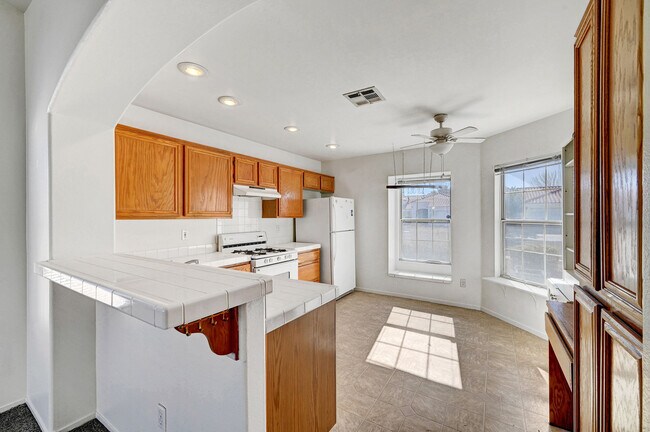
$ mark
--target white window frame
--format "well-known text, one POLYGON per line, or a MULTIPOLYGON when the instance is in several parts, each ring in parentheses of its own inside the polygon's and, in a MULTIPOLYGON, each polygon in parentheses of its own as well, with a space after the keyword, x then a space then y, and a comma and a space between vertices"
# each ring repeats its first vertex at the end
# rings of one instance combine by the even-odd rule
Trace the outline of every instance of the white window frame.
MULTIPOLYGON (((388 189, 388 274, 391 276, 435 281, 445 283, 451 283, 451 277, 452 263, 425 262, 400 259, 401 231, 401 196, 400 189, 388 189)), ((453 180, 450 171, 443 172, 397 176, 388 176, 388 184, 395 184, 401 181, 443 178, 450 181, 453 195, 453 180)), ((453 216, 450 222, 450 238, 449 243, 451 260, 453 263, 453 216)), ((452 211, 453 215, 453 198, 452 201, 452 211)))
MULTIPOLYGON (((496 259, 495 268, 495 272, 502 278, 532 286, 545 288, 546 284, 540 284, 530 281, 520 279, 507 274, 505 270, 505 227, 506 223, 523 224, 546 225, 555 225, 563 227, 563 220, 555 221, 521 219, 521 220, 505 219, 505 209, 504 172, 513 168, 540 165, 552 160, 561 160, 561 154, 554 154, 538 158, 508 164, 495 167, 495 255, 496 259)), ((544 259, 544 273, 546 276, 546 259, 544 259)), ((562 206, 561 215, 564 210, 562 206)), ((564 256, 560 255, 563 261, 564 256)), ((546 257, 546 253, 542 254, 546 257)))

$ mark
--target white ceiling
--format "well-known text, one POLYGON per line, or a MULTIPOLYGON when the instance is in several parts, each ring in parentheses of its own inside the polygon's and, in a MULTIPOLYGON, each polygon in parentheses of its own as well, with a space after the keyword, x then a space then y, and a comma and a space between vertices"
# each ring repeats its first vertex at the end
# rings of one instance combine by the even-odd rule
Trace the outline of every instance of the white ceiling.
POLYGON ((472 124, 480 129, 476 136, 489 136, 573 107, 573 35, 588 1, 554 0, 259 0, 213 29, 160 71, 133 103, 137 105, 312 158, 327 160, 391 151, 393 144, 397 147, 418 142, 411 133, 428 133, 435 125, 429 114, 442 111, 451 114, 446 126, 456 129, 472 124), (375 85, 387 101, 356 108, 341 95, 346 92, 375 85), (209 69, 208 76, 197 79, 182 75, 175 66, 180 61, 196 61, 209 69), (219 95, 233 95, 241 101, 240 107, 228 108, 216 102, 219 95), (296 124, 301 132, 289 135, 283 126, 296 124), (341 145, 334 152, 324 147, 330 141, 341 145))
POLYGON ((23 12, 25 12, 30 4, 32 0, 3 0, 5 1, 9 4, 14 6, 16 8, 23 12))

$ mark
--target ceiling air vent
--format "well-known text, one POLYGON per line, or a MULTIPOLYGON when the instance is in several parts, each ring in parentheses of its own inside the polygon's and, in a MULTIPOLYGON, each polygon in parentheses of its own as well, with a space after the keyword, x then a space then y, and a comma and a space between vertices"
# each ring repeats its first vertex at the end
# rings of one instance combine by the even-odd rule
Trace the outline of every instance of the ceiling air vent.
POLYGON ((357 107, 368 105, 385 100, 385 99, 378 90, 375 86, 343 94, 344 97, 357 107))

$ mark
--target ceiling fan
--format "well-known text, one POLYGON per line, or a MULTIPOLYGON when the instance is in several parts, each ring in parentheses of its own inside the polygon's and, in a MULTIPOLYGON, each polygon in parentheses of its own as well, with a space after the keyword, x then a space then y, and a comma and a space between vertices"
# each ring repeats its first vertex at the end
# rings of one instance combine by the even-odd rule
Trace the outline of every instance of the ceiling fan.
POLYGON ((476 127, 470 126, 454 131, 450 128, 442 126, 449 115, 442 113, 438 113, 433 116, 434 120, 439 124, 439 127, 430 131, 430 135, 414 134, 411 136, 423 138, 424 142, 402 147, 402 149, 423 145, 428 145, 432 152, 441 156, 449 152, 456 143, 481 143, 485 141, 485 138, 471 137, 458 138, 467 134, 475 132, 478 130, 476 127))

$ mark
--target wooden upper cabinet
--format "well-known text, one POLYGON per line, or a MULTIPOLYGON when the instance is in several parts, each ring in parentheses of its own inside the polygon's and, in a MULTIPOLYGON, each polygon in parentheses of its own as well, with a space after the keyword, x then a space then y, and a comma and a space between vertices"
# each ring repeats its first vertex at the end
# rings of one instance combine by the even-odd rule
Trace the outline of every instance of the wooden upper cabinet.
POLYGON ((184 208, 186 216, 195 217, 232 217, 232 188, 233 180, 232 169, 233 165, 232 156, 207 147, 190 145, 185 145, 185 202, 184 208))
POLYGON ((599 42, 598 38, 599 6, 596 0, 591 0, 577 32, 574 50, 575 136, 574 140, 575 190, 574 221, 575 219, 575 270, 582 284, 599 290, 598 272, 599 266, 599 240, 598 221, 599 217, 598 160, 599 151, 598 140, 598 51, 599 42))
POLYGON ((265 187, 277 189, 278 185, 278 165, 262 161, 258 161, 258 186, 265 187))
POLYGON ((182 216, 183 186, 182 174, 183 165, 183 146, 176 141, 164 139, 164 137, 124 126, 118 125, 115 130, 116 219, 175 218, 182 216))
POLYGON ((238 156, 234 156, 234 183, 244 185, 256 186, 258 183, 258 162, 254 159, 238 156))
POLYGON ((333 193, 335 189, 335 181, 334 177, 324 175, 320 175, 320 190, 323 192, 333 193))
POLYGON ((602 431, 642 431, 642 353, 643 349, 642 338, 621 321, 607 311, 602 311, 602 318, 603 381, 602 390, 602 431))
POLYGON ((281 166, 278 170, 278 192, 283 196, 275 200, 263 200, 263 218, 270 218, 277 217, 284 218, 299 218, 303 216, 303 171, 297 170, 292 168, 281 166))
POLYGON ((642 100, 643 82, 642 42, 643 38, 643 0, 628 0, 622 1, 604 0, 602 8, 603 20, 601 56, 602 54, 602 144, 601 169, 603 178, 602 203, 602 276, 604 288, 630 304, 640 312, 642 304, 642 279, 641 275, 642 241, 641 237, 642 207, 641 199, 642 175, 641 165, 643 132, 642 128, 643 114, 642 100))
POLYGON ((321 186, 321 175, 316 173, 308 172, 306 171, 304 174, 303 184, 303 188, 306 189, 316 190, 320 190, 321 186))

